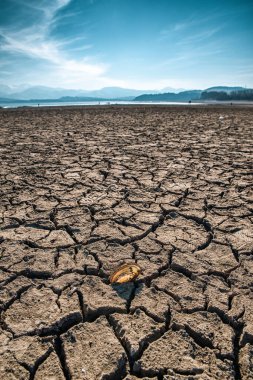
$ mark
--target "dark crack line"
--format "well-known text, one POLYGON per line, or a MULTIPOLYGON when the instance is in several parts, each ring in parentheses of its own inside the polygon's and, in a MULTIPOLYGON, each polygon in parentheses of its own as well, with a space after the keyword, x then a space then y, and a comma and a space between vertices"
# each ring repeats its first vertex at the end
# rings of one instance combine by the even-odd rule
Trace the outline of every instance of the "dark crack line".
MULTIPOLYGON (((36 372, 41 364, 48 358, 53 350, 53 349, 54 348, 50 347, 45 354, 37 359, 33 367, 32 368, 28 366, 30 374, 29 380, 34 380, 36 373, 36 372)), ((25 364, 24 362, 23 364, 25 364)))
POLYGON ((64 376, 66 380, 71 380, 72 378, 70 371, 67 364, 66 357, 64 349, 63 344, 61 337, 57 336, 54 342, 55 351, 58 357, 61 364, 61 367, 63 371, 64 376))
POLYGON ((234 363, 235 380, 242 380, 242 378, 239 360, 240 348, 240 342, 241 336, 243 332, 243 324, 239 324, 237 328, 236 330, 235 328, 235 335, 233 343, 234 354, 233 365, 234 363))
POLYGON ((112 318, 109 317, 111 316, 106 316, 107 320, 113 331, 115 336, 119 342, 120 344, 123 348, 127 358, 129 365, 130 369, 130 373, 132 373, 134 362, 134 361, 129 351, 122 338, 118 332, 115 324, 112 318))
POLYGON ((37 336, 43 337, 55 335, 59 334, 60 335, 66 332, 72 327, 82 322, 82 317, 80 312, 74 312, 64 317, 63 317, 54 323, 52 325, 43 327, 39 329, 35 329, 30 331, 18 334, 13 333, 16 339, 17 338, 25 336, 34 336, 39 335, 37 336))
POLYGON ((20 300, 21 297, 23 293, 25 293, 29 288, 33 286, 33 284, 29 284, 29 285, 24 286, 16 291, 16 293, 10 300, 5 303, 1 305, 0 306, 0 310, 2 311, 6 311, 15 301, 20 300))

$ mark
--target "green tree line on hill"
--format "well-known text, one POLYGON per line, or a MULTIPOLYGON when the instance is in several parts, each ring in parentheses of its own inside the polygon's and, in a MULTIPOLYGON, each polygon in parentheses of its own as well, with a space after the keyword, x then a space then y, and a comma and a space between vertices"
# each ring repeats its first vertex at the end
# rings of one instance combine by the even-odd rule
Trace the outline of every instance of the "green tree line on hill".
POLYGON ((253 101, 253 92, 252 88, 247 90, 237 91, 233 91, 229 93, 224 91, 206 91, 202 92, 201 97, 202 100, 208 100, 227 101, 237 100, 246 101, 253 101))

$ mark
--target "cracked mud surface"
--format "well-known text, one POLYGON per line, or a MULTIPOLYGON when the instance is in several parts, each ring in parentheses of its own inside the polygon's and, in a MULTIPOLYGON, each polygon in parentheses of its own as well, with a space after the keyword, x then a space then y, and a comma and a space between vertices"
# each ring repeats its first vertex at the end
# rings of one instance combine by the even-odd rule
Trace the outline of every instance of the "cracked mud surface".
POLYGON ((104 107, 0 110, 0 155, 1 159, 0 226, 0 378, 7 380, 118 380, 155 379, 162 380, 249 380, 253 378, 253 173, 252 162, 253 108, 239 107, 104 107), (135 282, 121 285, 109 285, 108 276, 118 265, 135 262, 144 270, 135 282))

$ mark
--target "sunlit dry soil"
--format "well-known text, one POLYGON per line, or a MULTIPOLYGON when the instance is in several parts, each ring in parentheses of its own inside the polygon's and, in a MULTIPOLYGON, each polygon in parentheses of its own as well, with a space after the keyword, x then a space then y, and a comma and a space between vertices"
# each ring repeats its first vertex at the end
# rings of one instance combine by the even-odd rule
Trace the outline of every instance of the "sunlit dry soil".
POLYGON ((159 379, 170 380, 253 379, 253 220, 252 161, 253 107, 114 107, 1 110, 0 115, 1 196, 0 211, 0 308, 1 314, 0 335, 0 378, 6 380, 78 380, 159 379), (113 286, 109 284, 109 275, 119 264, 136 262, 142 269, 142 273, 135 282, 113 286))

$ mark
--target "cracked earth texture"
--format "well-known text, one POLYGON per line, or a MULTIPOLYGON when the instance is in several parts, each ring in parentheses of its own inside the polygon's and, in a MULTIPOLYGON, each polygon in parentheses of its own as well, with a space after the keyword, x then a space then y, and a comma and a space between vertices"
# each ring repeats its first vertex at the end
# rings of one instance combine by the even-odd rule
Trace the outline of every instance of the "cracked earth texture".
POLYGON ((249 380, 253 378, 253 194, 252 149, 253 109, 249 107, 115 107, 102 107, 0 110, 1 197, 0 217, 0 378, 6 380, 134 380, 138 379, 177 380, 249 380), (121 285, 109 285, 109 275, 118 265, 134 261, 144 270, 135 282, 121 285))

